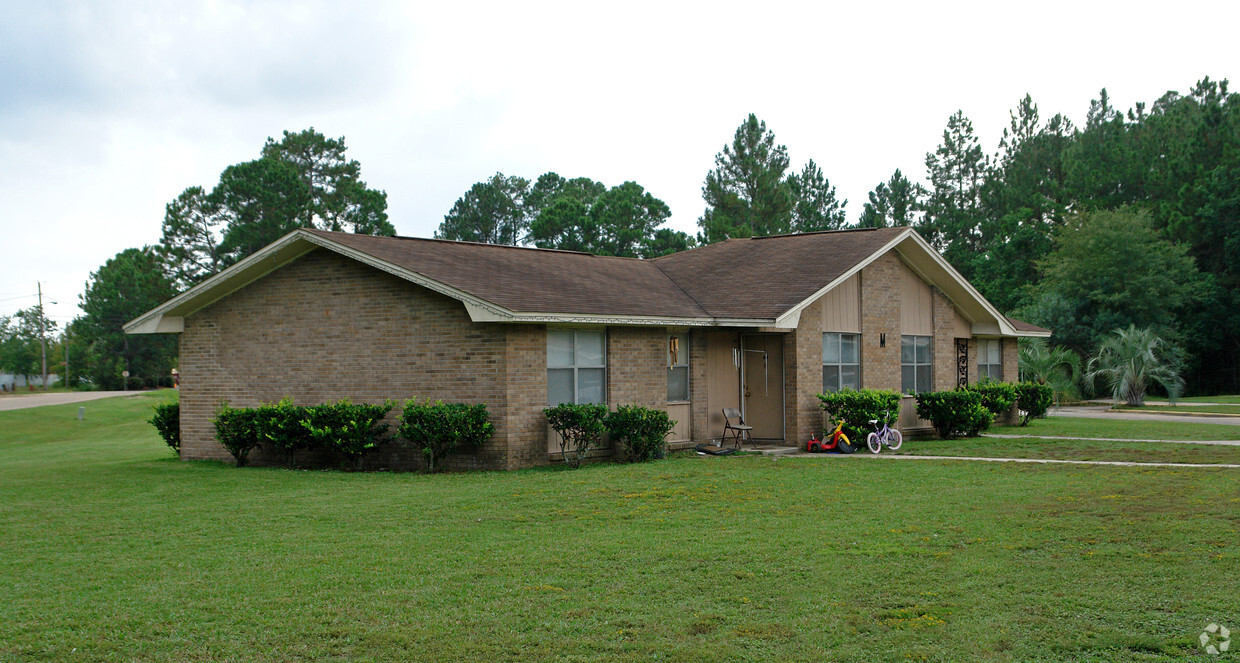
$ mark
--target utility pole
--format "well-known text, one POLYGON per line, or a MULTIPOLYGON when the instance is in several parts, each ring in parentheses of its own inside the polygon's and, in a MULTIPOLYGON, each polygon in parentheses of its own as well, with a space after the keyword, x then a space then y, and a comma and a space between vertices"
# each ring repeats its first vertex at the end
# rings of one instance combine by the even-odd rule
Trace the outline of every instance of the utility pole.
POLYGON ((44 322, 44 314, 41 290, 41 282, 37 282, 38 290, 38 312, 40 336, 42 349, 42 380, 43 390, 46 391, 48 384, 47 354, 46 333, 44 322))

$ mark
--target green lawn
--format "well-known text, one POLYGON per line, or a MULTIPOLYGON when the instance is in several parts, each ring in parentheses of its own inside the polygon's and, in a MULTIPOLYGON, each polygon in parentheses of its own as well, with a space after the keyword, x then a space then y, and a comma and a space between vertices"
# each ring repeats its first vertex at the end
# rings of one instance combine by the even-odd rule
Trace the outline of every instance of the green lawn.
POLYGON ((680 457, 645 465, 428 476, 295 471, 178 462, 142 420, 157 396, 90 402, 84 422, 75 421, 77 404, 0 414, 0 660, 240 660, 751 661, 1174 660, 1200 655, 1196 637, 1210 621, 1240 627, 1240 470, 1052 466, 846 458, 680 457))
POLYGON ((1153 410, 1177 413, 1208 413, 1240 415, 1240 404, 1219 403, 1206 405, 1171 405, 1165 402, 1148 402, 1144 405, 1133 407, 1125 405, 1113 406, 1117 409, 1153 410))
POLYGON ((1026 426, 992 426, 989 433, 1038 436, 1055 436, 1155 440, 1240 440, 1240 426, 1217 424, 1203 424, 1173 421, 1134 421, 1065 417, 1049 417, 1033 420, 1026 426))
POLYGON ((1234 464, 1240 465, 1240 446, 1231 446, 1154 442, 1117 442, 1031 438, 1012 439, 984 437, 953 440, 909 440, 897 453, 910 455, 959 456, 1107 461, 1234 464))
MULTIPOLYGON (((1221 403, 1240 404, 1240 395, 1221 395, 1219 396, 1198 396, 1184 397, 1180 400, 1191 402, 1210 403, 1221 403)), ((1147 402, 1167 402, 1167 398, 1163 397, 1147 396, 1147 402)))

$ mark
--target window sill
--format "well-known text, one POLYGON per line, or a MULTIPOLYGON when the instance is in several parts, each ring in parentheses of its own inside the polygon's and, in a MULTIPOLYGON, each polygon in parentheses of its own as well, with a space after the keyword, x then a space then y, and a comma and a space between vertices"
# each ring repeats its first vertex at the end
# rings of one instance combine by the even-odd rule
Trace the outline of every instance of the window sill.
POLYGON ((680 400, 676 401, 667 401, 666 404, 670 406, 673 405, 688 405, 692 404, 692 400, 680 400))

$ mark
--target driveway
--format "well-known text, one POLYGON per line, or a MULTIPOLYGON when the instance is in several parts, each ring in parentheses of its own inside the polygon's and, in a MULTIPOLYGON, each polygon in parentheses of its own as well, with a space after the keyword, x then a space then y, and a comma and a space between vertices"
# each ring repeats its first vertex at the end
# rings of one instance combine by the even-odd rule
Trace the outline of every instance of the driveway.
POLYGON ((35 393, 15 395, 0 397, 0 411, 21 409, 51 405, 68 404, 89 401, 118 396, 138 396, 144 392, 138 391, 95 391, 89 392, 35 393))
POLYGON ((1186 423, 1201 423, 1240 426, 1240 416, 1201 416, 1152 414, 1120 410, 1114 411, 1100 407, 1080 406, 1063 406, 1052 410, 1047 414, 1055 416, 1101 419, 1114 419, 1138 421, 1164 421, 1186 423))

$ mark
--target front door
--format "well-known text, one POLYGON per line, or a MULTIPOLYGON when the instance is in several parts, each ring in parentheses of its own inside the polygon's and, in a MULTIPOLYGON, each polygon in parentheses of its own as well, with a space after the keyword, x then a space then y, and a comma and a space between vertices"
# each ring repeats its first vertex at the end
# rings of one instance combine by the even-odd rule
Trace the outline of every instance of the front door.
POLYGON ((746 334, 741 337, 742 370, 741 381, 743 412, 746 424, 753 426, 752 436, 757 439, 784 440, 784 427, 783 360, 782 356, 783 334, 746 334))

